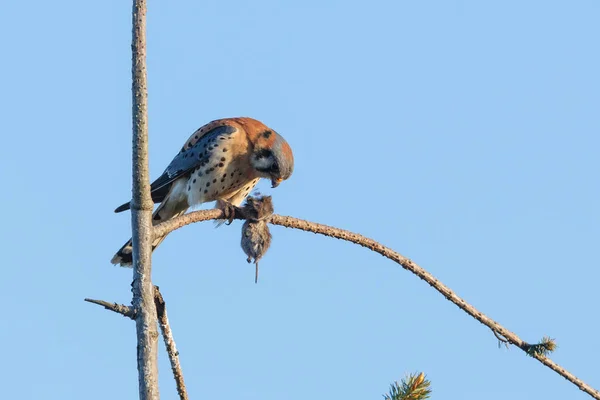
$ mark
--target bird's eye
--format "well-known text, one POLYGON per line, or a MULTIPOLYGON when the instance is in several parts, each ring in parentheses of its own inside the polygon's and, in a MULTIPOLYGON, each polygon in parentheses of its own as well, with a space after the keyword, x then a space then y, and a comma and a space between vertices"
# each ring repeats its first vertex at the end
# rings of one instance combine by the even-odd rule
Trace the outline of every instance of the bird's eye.
POLYGON ((262 134, 263 137, 268 139, 271 135, 273 133, 269 130, 265 131, 262 134))

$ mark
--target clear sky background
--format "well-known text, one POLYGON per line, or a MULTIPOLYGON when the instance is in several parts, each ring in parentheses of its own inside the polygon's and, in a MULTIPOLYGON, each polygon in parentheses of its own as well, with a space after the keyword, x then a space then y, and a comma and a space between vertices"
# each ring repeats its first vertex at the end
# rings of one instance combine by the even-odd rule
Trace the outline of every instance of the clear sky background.
MULTIPOLYGON (((377 239, 417 262, 483 312, 532 343, 548 334, 560 345, 552 359, 599 389, 598 302, 600 219, 599 153, 600 147, 600 4, 596 1, 299 1, 149 1, 148 51, 151 176, 156 178, 194 130, 214 118, 251 115, 281 133, 294 148, 296 167, 292 178, 274 190, 264 181, 258 189, 274 196, 276 212, 349 229, 377 239)), ((138 396, 134 323, 82 300, 90 297, 125 303, 130 301, 131 270, 112 266, 108 260, 130 235, 130 214, 113 214, 113 209, 129 198, 131 181, 130 1, 4 1, 0 15, 0 133, 2 239, 0 399, 133 399, 138 396)), ((191 225, 169 236, 153 257, 154 279, 165 296, 191 399, 380 399, 390 383, 413 371, 424 371, 432 381, 433 399, 587 399, 577 388, 517 349, 499 349, 494 335, 423 282, 390 261, 355 245, 274 226, 272 247, 262 262, 259 284, 239 245, 241 222, 217 229, 210 223, 191 225)), ((160 384, 163 399, 176 399, 174 383, 161 341, 160 384)))

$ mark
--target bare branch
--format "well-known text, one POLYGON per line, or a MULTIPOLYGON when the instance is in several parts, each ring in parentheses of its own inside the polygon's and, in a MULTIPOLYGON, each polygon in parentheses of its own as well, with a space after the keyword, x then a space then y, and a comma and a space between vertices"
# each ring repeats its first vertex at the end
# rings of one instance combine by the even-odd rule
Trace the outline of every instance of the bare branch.
POLYGON ((106 309, 120 314, 133 320, 135 320, 135 311, 132 307, 121 304, 116 303, 112 303, 101 300, 97 300, 93 299, 85 298, 84 301, 102 306, 106 309))
POLYGON ((156 310, 154 302, 154 292, 151 280, 152 223, 151 218, 153 203, 150 196, 150 188, 148 158, 147 80, 146 65, 146 40, 145 33, 147 0, 133 0, 132 22, 132 98, 133 133, 132 138, 132 173, 133 177, 132 204, 133 280, 132 288, 133 296, 132 304, 136 314, 137 350, 137 359, 140 400, 159 400, 157 350, 158 336, 156 310))
MULTIPOLYGON (((426 282, 446 298, 475 319, 492 330, 495 335, 500 335, 508 342, 516 346, 575 385, 595 399, 600 400, 600 393, 596 390, 539 352, 531 352, 532 345, 524 341, 518 336, 484 314, 468 303, 436 278, 414 262, 391 249, 367 237, 345 230, 288 216, 272 215, 268 221, 272 224, 305 231, 348 241, 369 249, 395 262, 418 277, 426 282)), ((154 231, 156 237, 166 235, 172 231, 195 222, 224 218, 223 210, 213 209, 193 212, 156 225, 154 231)), ((243 211, 236 208, 234 219, 244 219, 243 211)))
MULTIPOLYGON (((158 286, 154 286, 154 298, 158 320, 164 340, 166 349, 169 357, 180 400, 189 400, 183 377, 182 369, 179 360, 179 355, 170 326, 167 314, 165 302, 158 286)), ((84 301, 102 306, 106 309, 115 312, 136 321, 136 313, 133 307, 121 304, 108 302, 107 301, 85 298, 84 301)))
MULTIPOLYGON (((153 232, 155 239, 166 235, 175 230, 192 223, 210 220, 225 219, 226 217, 222 209, 210 209, 208 210, 203 210, 197 211, 173 218, 154 226, 153 232)), ((233 219, 245 219, 240 210, 236 209, 235 214, 233 219)))
POLYGON ((175 381, 176 381, 177 391, 181 400, 188 400, 188 396, 179 359, 179 353, 176 346, 167 316, 166 305, 158 286, 154 286, 155 294, 155 301, 158 319, 164 340, 166 349, 168 354, 175 381))

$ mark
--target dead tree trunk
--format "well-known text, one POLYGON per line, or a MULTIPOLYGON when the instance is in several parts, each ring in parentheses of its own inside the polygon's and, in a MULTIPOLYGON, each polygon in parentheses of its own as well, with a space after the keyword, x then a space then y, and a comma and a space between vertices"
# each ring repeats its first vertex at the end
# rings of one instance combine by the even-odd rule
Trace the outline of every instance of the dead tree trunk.
POLYGON ((146 58, 146 40, 145 33, 147 4, 145 0, 134 0, 132 14, 132 115, 133 119, 132 162, 133 185, 132 192, 132 205, 133 279, 132 287, 133 297, 132 305, 136 316, 137 346, 137 362, 139 378, 139 391, 141 400, 159 400, 157 349, 158 337, 156 309, 154 299, 154 290, 151 279, 151 268, 152 214, 153 204, 150 194, 148 151, 147 85, 146 58))

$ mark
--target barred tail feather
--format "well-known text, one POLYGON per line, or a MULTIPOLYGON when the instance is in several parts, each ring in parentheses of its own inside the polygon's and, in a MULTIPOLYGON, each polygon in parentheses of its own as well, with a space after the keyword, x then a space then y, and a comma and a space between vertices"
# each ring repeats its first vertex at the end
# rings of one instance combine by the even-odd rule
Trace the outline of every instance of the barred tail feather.
POLYGON ((111 263, 115 265, 119 265, 122 267, 132 267, 132 240, 130 239, 118 250, 111 260, 111 263))
MULTIPOLYGON (((132 267, 132 250, 133 252, 132 244, 132 240, 130 239, 118 250, 111 260, 111 263, 115 265, 119 265, 122 267, 132 267)), ((166 237, 166 235, 155 239, 152 244, 152 250, 153 252, 166 237)), ((185 209, 173 215, 171 218, 174 218, 185 213, 185 209)), ((157 222, 163 222, 160 220, 156 221, 153 217, 153 223, 155 226, 157 222)), ((159 210, 157 208, 156 214, 159 210)))
MULTIPOLYGON (((188 207, 187 198, 180 195, 181 191, 176 190, 170 193, 153 213, 152 221, 153 225, 157 225, 159 223, 178 216, 184 214, 188 207)), ((133 248, 131 238, 116 253, 111 260, 111 263, 123 267, 131 267, 133 262, 132 255, 133 248)), ((152 244, 152 252, 165 239, 166 235, 154 240, 152 244)), ((182 185, 173 185, 177 188, 182 185)), ((183 187, 185 187, 185 181, 183 181, 183 187)))
MULTIPOLYGON (((125 243, 113 257, 110 262, 115 265, 119 265, 122 267, 132 267, 132 241, 131 239, 125 243)), ((154 251, 158 246, 166 237, 166 235, 154 240, 152 244, 152 251, 154 251)))

